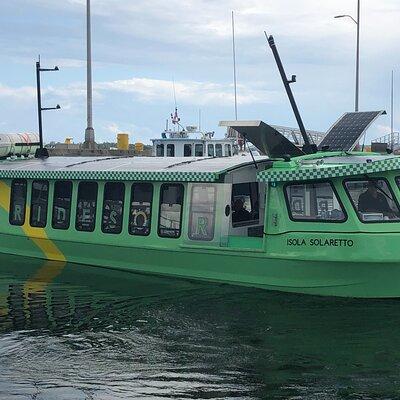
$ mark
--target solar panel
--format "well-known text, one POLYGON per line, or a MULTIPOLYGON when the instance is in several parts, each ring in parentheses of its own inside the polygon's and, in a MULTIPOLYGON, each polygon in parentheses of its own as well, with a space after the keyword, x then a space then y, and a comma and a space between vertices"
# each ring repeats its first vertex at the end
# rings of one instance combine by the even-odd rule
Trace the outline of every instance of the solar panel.
POLYGON ((373 111, 371 112, 352 112, 346 113, 331 127, 318 147, 319 151, 326 147, 330 151, 350 151, 354 148, 363 134, 374 121, 379 116, 386 113, 385 111, 373 111))

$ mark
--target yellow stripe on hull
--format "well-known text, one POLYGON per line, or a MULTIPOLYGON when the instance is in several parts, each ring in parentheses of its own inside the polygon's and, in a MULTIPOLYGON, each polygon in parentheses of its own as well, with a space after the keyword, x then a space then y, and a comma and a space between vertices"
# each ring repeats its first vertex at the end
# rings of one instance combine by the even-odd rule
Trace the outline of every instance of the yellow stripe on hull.
MULTIPOLYGON (((63 254, 54 243, 50 240, 48 238, 44 228, 34 228, 30 226, 27 217, 25 224, 21 227, 26 236, 30 238, 41 250, 44 254, 47 259, 50 260, 61 261, 65 262, 67 260, 63 254)), ((0 206, 9 214, 9 207, 11 191, 10 187, 2 181, 0 181, 0 206)), ((29 207, 26 207, 26 214, 29 215, 29 207)))
POLYGON ((66 265, 66 262, 59 262, 50 260, 45 262, 41 268, 37 272, 37 273, 24 284, 24 288, 25 298, 29 298, 29 294, 43 292, 48 285, 61 273, 66 265))

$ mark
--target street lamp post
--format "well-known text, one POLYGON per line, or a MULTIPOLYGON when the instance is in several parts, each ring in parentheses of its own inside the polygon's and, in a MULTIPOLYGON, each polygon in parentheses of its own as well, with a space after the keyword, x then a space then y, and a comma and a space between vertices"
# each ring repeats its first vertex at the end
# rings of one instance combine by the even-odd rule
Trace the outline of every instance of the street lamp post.
POLYGON ((49 154, 48 155, 48 150, 44 148, 43 137, 42 111, 54 110, 57 110, 61 108, 59 104, 56 105, 56 107, 42 107, 41 96, 41 79, 40 73, 42 72, 59 71, 59 69, 56 65, 53 69, 41 68, 40 57, 36 64, 36 68, 37 90, 38 117, 39 133, 39 149, 36 150, 35 157, 38 158, 47 158, 49 154))
POLYGON ((91 35, 91 5, 90 0, 86 0, 86 11, 87 47, 87 127, 85 131, 85 137, 84 148, 91 150, 95 150, 95 134, 93 126, 92 93, 92 58, 91 35))
POLYGON ((355 111, 358 112, 359 110, 359 76, 360 54, 360 0, 357 0, 357 18, 355 19, 350 15, 338 15, 333 18, 349 18, 355 23, 357 27, 356 50, 356 75, 355 98, 355 111))

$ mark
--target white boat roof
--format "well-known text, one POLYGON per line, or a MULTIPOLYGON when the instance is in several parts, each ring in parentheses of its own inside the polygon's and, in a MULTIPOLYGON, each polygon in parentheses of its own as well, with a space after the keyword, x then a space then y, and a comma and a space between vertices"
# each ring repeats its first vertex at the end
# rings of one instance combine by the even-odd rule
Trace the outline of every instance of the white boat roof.
MULTIPOLYGON (((138 180, 161 181, 218 181, 222 175, 231 170, 250 165, 254 162, 249 154, 229 157, 138 157, 50 157, 46 159, 5 160, 0 162, 0 178, 50 179, 105 180, 138 180)), ((267 156, 255 156, 256 163, 268 162, 267 156)))

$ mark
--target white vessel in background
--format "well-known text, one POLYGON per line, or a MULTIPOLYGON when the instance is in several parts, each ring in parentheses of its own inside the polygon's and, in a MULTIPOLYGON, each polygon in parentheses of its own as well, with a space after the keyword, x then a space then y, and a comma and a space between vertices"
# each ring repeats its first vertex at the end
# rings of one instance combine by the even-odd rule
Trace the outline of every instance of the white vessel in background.
POLYGON ((37 148, 39 148, 39 135, 35 133, 9 133, 5 134, 0 134, 0 159, 16 156, 27 156, 34 155, 37 148))
POLYGON ((169 127, 169 120, 167 120, 166 128, 161 134, 161 138, 152 139, 153 147, 152 155, 159 157, 228 157, 239 154, 242 146, 235 136, 227 136, 221 139, 216 139, 214 131, 202 131, 198 126, 190 125, 185 127, 181 125, 177 108, 175 108, 175 113, 171 115, 172 128, 169 127))

